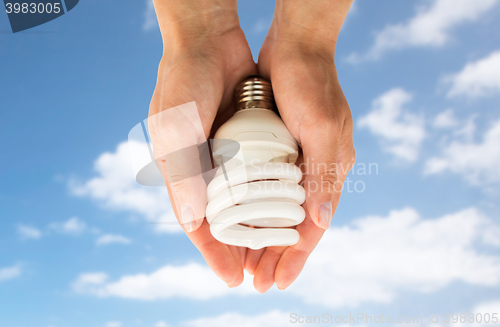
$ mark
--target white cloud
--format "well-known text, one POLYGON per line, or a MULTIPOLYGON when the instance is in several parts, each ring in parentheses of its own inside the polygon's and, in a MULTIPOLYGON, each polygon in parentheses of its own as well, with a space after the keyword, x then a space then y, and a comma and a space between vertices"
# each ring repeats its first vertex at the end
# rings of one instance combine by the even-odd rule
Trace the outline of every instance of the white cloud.
POLYGON ((111 321, 107 322, 104 326, 105 327, 121 327, 122 325, 122 323, 117 321, 111 321))
POLYGON ((131 240, 125 236, 113 234, 106 234, 99 237, 96 242, 97 245, 118 244, 130 244, 131 240))
POLYGON ((262 17, 255 21, 253 28, 253 30, 254 34, 258 34, 265 33, 267 32, 271 24, 272 19, 270 18, 264 18, 262 17))
POLYGON ((451 85, 449 92, 447 93, 448 97, 453 97, 464 96, 472 98, 476 98, 500 93, 500 50, 492 53, 488 56, 477 61, 468 63, 460 72, 444 77, 443 82, 451 85))
POLYGON ((78 235, 84 232, 87 228, 86 224, 77 217, 72 217, 67 220, 68 221, 57 223, 51 223, 48 227, 58 232, 63 234, 74 235, 78 235))
MULTIPOLYGON (((178 326, 189 327, 231 327, 235 326, 242 327, 252 327, 256 326, 263 327, 283 327, 293 325, 298 325, 319 326, 325 324, 325 320, 323 318, 323 323, 319 322, 314 316, 299 316, 299 314, 292 315, 290 312, 287 313, 280 310, 272 310, 265 313, 249 315, 233 312, 228 312, 217 316, 209 317, 203 317, 181 322, 178 326)), ((156 327, 169 327, 170 325, 163 321, 160 321, 153 326, 156 327)), ((336 326, 343 327, 349 327, 349 324, 336 324, 336 326)))
POLYGON ((476 125, 475 123, 476 115, 474 115, 470 117, 465 122, 460 125, 454 130, 453 131, 453 135, 455 136, 457 140, 461 140, 465 142, 471 142, 474 140, 474 136, 476 132, 476 125))
POLYGON ((439 327, 443 326, 458 327, 491 327, 500 326, 500 318, 497 317, 500 315, 500 300, 495 300, 497 301, 484 302, 477 305, 472 308, 463 311, 463 313, 452 314, 448 313, 440 313, 438 319, 440 324, 430 323, 421 326, 432 327, 439 327), (449 323, 443 323, 449 318, 449 323), (460 315, 465 313, 465 317, 460 315), (495 315, 498 319, 494 319, 495 315), (456 318, 457 322, 453 322, 456 318), (466 322, 460 322, 460 320, 464 321, 466 322))
POLYGON ((454 327, 464 326, 479 327, 487 326, 489 327, 500 326, 500 300, 496 300, 498 301, 494 301, 481 303, 474 307, 470 312, 474 314, 476 319, 477 319, 475 323, 471 324, 460 324, 462 323, 453 324, 454 327), (493 324, 492 316, 493 312, 498 314, 494 315, 498 318, 497 322, 493 324), (481 322, 477 321, 481 318, 481 322))
MULTIPOLYGON (((459 322, 462 318, 459 313, 456 318, 458 321, 453 323, 453 316, 449 315, 450 323, 445 326, 457 327, 491 327, 500 326, 500 318, 498 317, 500 314, 500 300, 495 301, 485 302, 479 304, 475 306, 471 309, 466 310, 465 322, 459 322), (496 323, 494 318, 492 318, 497 316, 496 323), (475 321, 471 322, 472 318, 475 321)), ((443 324, 427 324, 428 327, 438 327, 446 325, 443 324)), ((439 315, 441 321, 442 323, 446 315, 445 313, 439 315)))
POLYGON ((168 265, 150 274, 141 274, 125 276, 116 281, 108 282, 109 276, 103 273, 90 273, 80 275, 73 284, 73 288, 76 292, 89 294, 101 297, 118 297, 141 300, 151 300, 166 299, 176 297, 180 297, 201 300, 233 294, 257 294, 252 284, 248 281, 236 289, 231 289, 222 281, 207 267, 207 266, 193 263, 182 266, 172 266, 168 265))
POLYGON ((386 217, 374 216, 356 220, 350 225, 332 228, 326 232, 317 248, 311 255, 301 275, 296 282, 289 287, 289 292, 296 294, 309 303, 334 307, 350 306, 354 307, 366 302, 390 303, 402 292, 409 291, 425 293, 438 291, 453 282, 459 281, 473 285, 496 286, 500 284, 500 256, 478 253, 474 248, 477 243, 487 244, 488 230, 494 226, 492 222, 477 210, 472 208, 431 220, 425 220, 413 209, 407 208, 402 210, 393 211, 386 217))
POLYGON ((96 200, 107 208, 134 213, 139 215, 151 222, 155 222, 155 227, 157 231, 164 232, 183 232, 176 220, 169 199, 166 187, 152 187, 140 185, 136 182, 130 160, 129 147, 132 153, 140 153, 144 144, 137 142, 131 141, 120 143, 117 147, 116 151, 112 153, 107 152, 100 155, 94 164, 94 169, 98 175, 82 184, 72 181, 69 186, 72 193, 78 196, 87 197, 96 200))
POLYGON ((499 168, 500 158, 500 119, 489 128, 483 136, 482 142, 475 142, 471 139, 463 141, 455 140, 446 145, 441 156, 431 158, 427 160, 425 168, 425 174, 431 174, 442 173, 448 171, 461 175, 473 185, 478 185, 495 183, 500 182, 500 172, 499 168))
POLYGON ((22 272, 20 267, 17 265, 15 266, 3 268, 0 268, 0 282, 15 278, 21 275, 22 272))
POLYGON ((381 138, 383 149, 399 158, 409 161, 415 161, 418 157, 420 145, 425 136, 424 122, 423 118, 411 113, 403 108, 405 104, 411 101, 412 95, 406 91, 400 88, 394 88, 383 94, 373 101, 371 112, 359 119, 358 123, 358 127, 363 128, 367 128, 375 135, 381 138))
POLYGON ((73 290, 79 293, 84 293, 90 289, 90 288, 101 285, 107 281, 108 279, 108 275, 104 273, 98 273, 87 273, 81 274, 73 284, 72 286, 73 290))
POLYGON ((293 325, 290 321, 290 313, 285 313, 278 310, 274 310, 269 312, 257 315, 243 315, 239 313, 227 313, 214 317, 205 317, 184 322, 181 326, 194 327, 231 327, 235 326, 242 327, 252 327, 256 326, 263 327, 282 327, 293 325))
POLYGON ((451 38, 449 33, 456 27, 466 22, 472 22, 477 20, 484 14, 491 10, 498 2, 498 0, 482 0, 478 1, 462 0, 434 0, 432 1, 421 1, 421 5, 417 9, 416 15, 404 23, 400 23, 386 26, 384 29, 376 34, 374 42, 370 49, 365 54, 361 55, 354 53, 349 56, 348 60, 354 63, 367 60, 377 60, 388 51, 414 47, 441 47, 448 43, 451 38))
POLYGON ((459 123, 458 119, 456 118, 454 113, 452 109, 446 109, 446 110, 438 114, 435 118, 433 122, 433 127, 442 129, 456 127, 459 123))
POLYGON ((144 14, 144 20, 143 25, 142 27, 144 31, 149 31, 158 28, 158 23, 157 18, 154 7, 153 0, 146 0, 146 8, 144 14))
MULTIPOLYGON (((357 306, 363 303, 390 303, 402 292, 416 292, 425 293, 438 291, 453 282, 459 281, 473 285, 500 286, 500 256, 478 252, 474 246, 500 246, 500 236, 490 231, 500 228, 477 210, 472 208, 431 220, 422 219, 414 209, 407 208, 402 210, 393 211, 386 217, 372 216, 355 220, 351 224, 332 228, 327 231, 296 282, 289 287, 287 294, 296 296, 309 303, 328 307, 357 306)), ((206 265, 192 263, 184 266, 166 266, 149 274, 126 275, 112 282, 106 273, 81 274, 73 284, 73 288, 76 292, 102 297, 117 297, 141 300, 157 300, 177 297, 202 300, 231 295, 247 295, 258 294, 253 288, 251 276, 246 275, 242 286, 230 290, 206 265)))
POLYGON ((17 226, 18 233, 19 233, 22 239, 40 239, 42 235, 42 232, 34 227, 21 224, 17 226))

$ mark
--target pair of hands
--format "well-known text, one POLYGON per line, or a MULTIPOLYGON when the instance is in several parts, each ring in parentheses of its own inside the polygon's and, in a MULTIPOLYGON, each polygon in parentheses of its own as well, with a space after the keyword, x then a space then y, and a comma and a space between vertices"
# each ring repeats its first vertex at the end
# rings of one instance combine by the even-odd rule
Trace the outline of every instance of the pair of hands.
MULTIPOLYGON (((287 247, 270 247, 258 250, 226 245, 217 241, 211 234, 207 221, 203 219, 206 198, 192 195, 200 192, 196 183, 172 183, 165 179, 176 216, 192 242, 199 250, 212 270, 232 288, 242 283, 244 269, 254 276, 254 287, 264 293, 275 283, 279 289, 285 289, 297 278, 307 259, 328 227, 338 203, 343 183, 356 158, 351 136, 353 125, 350 109, 338 81, 334 60, 336 37, 352 1, 342 0, 336 5, 341 4, 325 23, 336 24, 327 29, 331 37, 321 36, 322 29, 305 27, 310 15, 321 15, 325 8, 312 8, 310 2, 290 1, 287 8, 278 0, 274 20, 260 52, 258 66, 254 63, 250 49, 238 21, 235 3, 230 0, 203 0, 196 4, 178 4, 175 12, 167 1, 156 0, 155 6, 164 42, 164 53, 159 66, 157 83, 150 106, 150 118, 175 106, 195 101, 202 126, 179 125, 165 120, 150 129, 154 149, 169 148, 167 142, 191 140, 193 144, 201 143, 199 133, 206 141, 234 112, 232 98, 235 85, 252 74, 258 74, 271 81, 277 105, 284 123, 301 146, 302 153, 298 163, 305 175, 306 200, 304 204, 307 219, 296 227, 301 236, 297 244, 287 247), (305 12, 296 6, 309 6, 305 12)), ((166 169, 177 169, 167 165, 166 169)))

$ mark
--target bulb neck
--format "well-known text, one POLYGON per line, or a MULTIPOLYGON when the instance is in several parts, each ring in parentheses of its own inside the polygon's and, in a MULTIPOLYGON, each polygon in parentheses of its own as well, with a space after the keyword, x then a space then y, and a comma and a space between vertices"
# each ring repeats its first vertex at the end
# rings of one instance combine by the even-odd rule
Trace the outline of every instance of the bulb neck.
POLYGON ((237 85, 235 89, 235 93, 236 111, 254 108, 271 110, 277 113, 277 110, 271 85, 268 81, 257 75, 252 75, 237 85))

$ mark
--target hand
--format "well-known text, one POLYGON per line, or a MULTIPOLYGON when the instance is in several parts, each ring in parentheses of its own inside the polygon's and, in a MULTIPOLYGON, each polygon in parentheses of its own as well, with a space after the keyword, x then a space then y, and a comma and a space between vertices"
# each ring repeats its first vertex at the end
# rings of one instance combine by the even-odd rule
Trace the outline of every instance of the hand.
MULTIPOLYGON (((213 131, 233 114, 232 95, 236 84, 248 76, 256 73, 256 66, 244 35, 239 25, 236 9, 236 1, 229 0, 172 1, 164 0, 157 0, 155 6, 164 42, 164 53, 159 66, 157 83, 151 102, 149 116, 149 128, 154 150, 155 158, 163 158, 161 167, 176 216, 194 245, 198 248, 213 271, 230 286, 238 286, 242 281, 247 249, 223 244, 214 239, 210 232, 208 223, 204 220, 206 204, 206 186, 202 176, 198 175, 187 179, 182 178, 186 167, 200 162, 199 153, 196 146, 205 142, 213 131), (184 151, 182 156, 166 155, 178 150, 184 151)), ((251 260, 257 255, 251 254, 247 266, 257 265, 251 260)), ((197 168, 199 173, 201 167, 188 167, 192 170, 197 168)), ((247 250, 251 253, 257 251, 247 250)))
POLYGON ((288 247, 268 247, 262 256, 255 272, 254 285, 259 291, 264 292, 276 282, 278 288, 283 289, 289 286, 300 273, 309 255, 313 250, 328 227, 338 204, 343 183, 349 170, 353 167, 355 160, 355 152, 352 139, 353 122, 349 106, 338 81, 334 58, 336 38, 352 1, 346 0, 336 2, 319 0, 313 6, 311 2, 297 1, 283 2, 277 1, 275 17, 260 53, 258 66, 260 74, 271 81, 278 109, 285 124, 302 148, 302 160, 298 162, 305 174, 304 185, 306 192, 306 200, 304 206, 307 215, 303 223, 297 226, 301 239, 296 245, 288 247), (333 13, 325 18, 324 12, 333 13))

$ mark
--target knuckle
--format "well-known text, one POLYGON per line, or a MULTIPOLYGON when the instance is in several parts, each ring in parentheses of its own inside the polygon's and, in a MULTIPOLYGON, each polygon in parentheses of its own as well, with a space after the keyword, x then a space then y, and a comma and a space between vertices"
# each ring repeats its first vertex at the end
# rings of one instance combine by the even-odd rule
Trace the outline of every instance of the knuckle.
POLYGON ((316 175, 318 176, 320 186, 319 190, 323 193, 328 194, 333 194, 342 191, 342 182, 339 178, 339 173, 338 171, 339 167, 335 164, 331 164, 325 168, 327 169, 319 169, 316 175))
POLYGON ((185 180, 180 180, 170 183, 170 186, 172 190, 175 194, 181 201, 182 203, 182 199, 183 199, 189 195, 189 188, 185 180))
POLYGON ((326 192, 329 193, 333 193, 333 191, 335 188, 338 182, 337 178, 334 178, 330 176, 325 176, 327 177, 322 176, 321 179, 321 183, 323 187, 325 187, 326 192))
POLYGON ((328 189, 335 186, 338 180, 338 173, 336 165, 332 165, 335 167, 329 167, 326 169, 319 169, 318 174, 319 177, 322 184, 328 187, 328 189))
POLYGON ((357 157, 356 151, 354 147, 353 147, 352 151, 351 164, 354 165, 356 161, 357 157))
POLYGON ((337 180, 338 171, 337 166, 336 164, 326 164, 324 165, 318 165, 317 174, 319 176, 323 179, 330 181, 334 181, 337 180))

